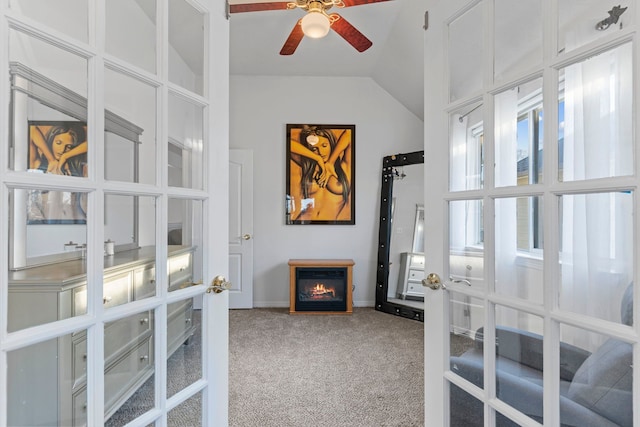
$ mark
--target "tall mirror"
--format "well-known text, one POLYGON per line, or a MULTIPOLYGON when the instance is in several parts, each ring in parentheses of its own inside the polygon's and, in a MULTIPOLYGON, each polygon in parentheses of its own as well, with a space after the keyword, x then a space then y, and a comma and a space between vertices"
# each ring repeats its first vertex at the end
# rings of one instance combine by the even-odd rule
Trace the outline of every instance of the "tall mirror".
POLYGON ((380 209, 379 237, 376 288, 376 310, 385 312, 421 321, 425 320, 423 307, 424 293, 421 281, 424 276, 424 189, 424 151, 408 153, 391 155, 383 158, 380 209))

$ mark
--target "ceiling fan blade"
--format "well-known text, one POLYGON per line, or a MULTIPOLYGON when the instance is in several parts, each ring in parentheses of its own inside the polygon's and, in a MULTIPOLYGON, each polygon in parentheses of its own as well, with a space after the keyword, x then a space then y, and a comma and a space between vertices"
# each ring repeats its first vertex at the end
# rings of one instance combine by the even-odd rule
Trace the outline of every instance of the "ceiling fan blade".
POLYGON ((391 0, 343 0, 345 7, 349 7, 354 6, 368 4, 382 2, 389 1, 391 0))
POLYGON ((299 20, 294 27, 291 32, 289 36, 285 42, 280 52, 280 55, 291 55, 294 53, 304 36, 300 22, 302 20, 299 20))
POLYGON ((371 47, 373 43, 351 24, 341 16, 334 13, 331 17, 337 16, 337 19, 331 24, 331 28, 341 36, 357 50, 361 53, 371 47))
POLYGON ((287 9, 288 2, 270 2, 266 3, 256 3, 234 4, 229 4, 229 12, 232 13, 253 12, 256 11, 279 10, 283 10, 287 9))

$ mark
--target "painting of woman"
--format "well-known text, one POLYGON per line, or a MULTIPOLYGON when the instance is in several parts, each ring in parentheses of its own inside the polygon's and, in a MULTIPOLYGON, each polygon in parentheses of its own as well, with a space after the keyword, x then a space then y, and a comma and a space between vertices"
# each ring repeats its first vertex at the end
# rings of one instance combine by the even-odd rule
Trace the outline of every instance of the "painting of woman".
MULTIPOLYGON (((87 149, 86 124, 81 122, 29 122, 29 163, 28 168, 31 172, 81 177, 87 177, 87 149)), ((29 195, 27 214, 28 224, 86 224, 86 193, 45 190, 30 190, 29 195)))
POLYGON ((287 223, 294 224, 355 224, 355 213, 353 197, 354 185, 353 179, 354 171, 354 151, 355 127, 339 125, 288 125, 287 204, 287 223))

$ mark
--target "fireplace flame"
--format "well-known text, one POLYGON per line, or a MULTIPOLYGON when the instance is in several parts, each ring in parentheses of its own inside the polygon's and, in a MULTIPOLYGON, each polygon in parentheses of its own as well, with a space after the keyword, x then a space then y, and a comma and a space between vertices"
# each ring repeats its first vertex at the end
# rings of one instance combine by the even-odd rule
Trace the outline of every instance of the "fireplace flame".
POLYGON ((310 289, 310 293, 312 297, 316 297, 327 296, 331 295, 332 298, 335 298, 335 289, 326 287, 323 283, 317 283, 310 289))

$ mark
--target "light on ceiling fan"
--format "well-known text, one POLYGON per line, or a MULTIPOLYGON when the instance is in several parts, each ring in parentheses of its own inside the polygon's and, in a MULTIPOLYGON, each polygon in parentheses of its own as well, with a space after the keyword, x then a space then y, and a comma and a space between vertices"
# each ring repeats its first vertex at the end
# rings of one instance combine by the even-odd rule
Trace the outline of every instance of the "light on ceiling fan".
POLYGON ((324 14, 320 12, 314 11, 310 11, 302 18, 301 23, 303 33, 308 37, 313 38, 321 38, 327 35, 330 29, 330 25, 329 18, 324 14))

